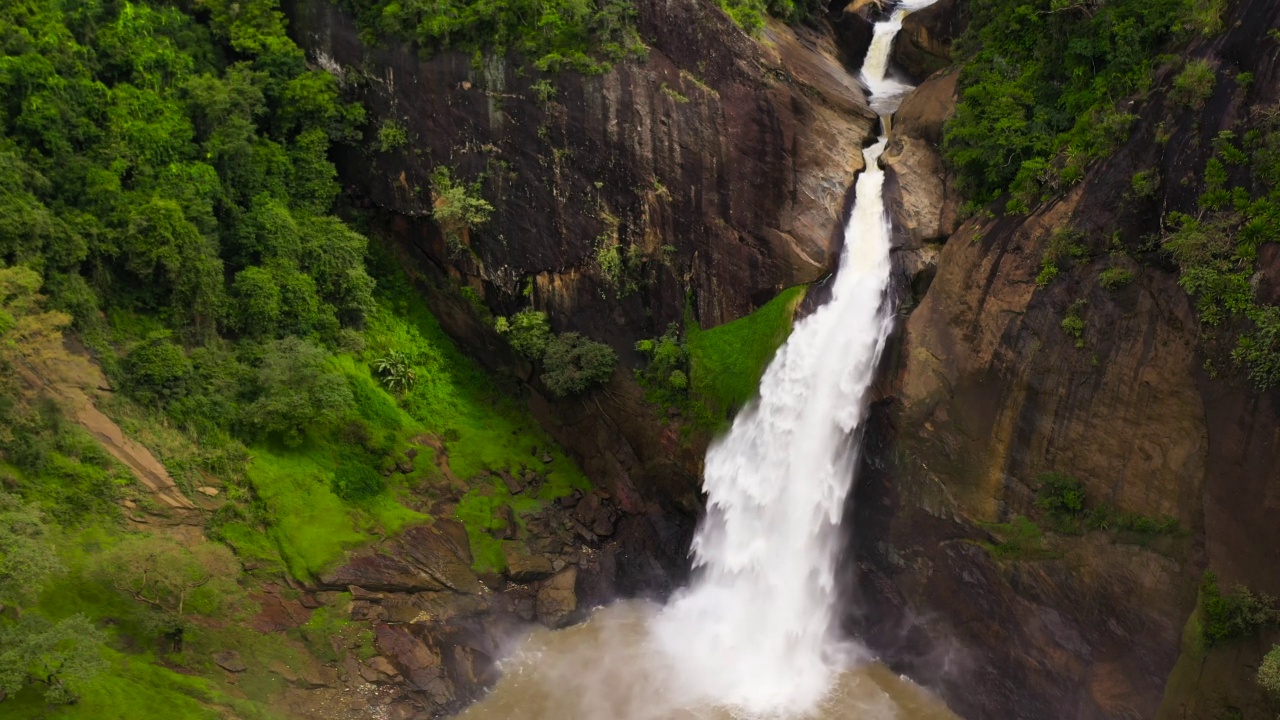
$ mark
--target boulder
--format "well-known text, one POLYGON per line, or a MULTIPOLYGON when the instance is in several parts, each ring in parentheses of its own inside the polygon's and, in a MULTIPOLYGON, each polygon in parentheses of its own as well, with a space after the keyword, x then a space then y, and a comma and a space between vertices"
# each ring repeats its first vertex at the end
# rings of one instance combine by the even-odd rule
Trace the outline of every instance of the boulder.
POLYGON ((959 224, 959 199, 941 155, 940 147, 945 122, 954 112, 957 99, 957 72, 953 71, 932 77, 909 95, 890 121, 889 142, 880 160, 886 171, 885 195, 887 208, 893 221, 897 269, 915 286, 921 284, 921 278, 931 278, 936 264, 937 248, 926 247, 930 243, 941 242, 955 232, 959 224))
POLYGON ((909 14, 903 20, 902 29, 895 38, 892 50, 892 59, 908 76, 913 82, 920 83, 934 73, 951 65, 951 47, 954 39, 962 33, 968 21, 967 0, 938 0, 934 4, 909 14))
POLYGON ((530 554, 526 549, 507 549, 505 554, 508 568, 507 575, 510 579, 516 582, 530 582, 540 580, 550 576, 554 573, 551 561, 543 555, 530 554))
POLYGON ((247 668, 246 664, 242 661, 240 654, 236 651, 232 650, 215 651, 212 655, 213 661, 220 667, 229 672, 236 673, 244 672, 247 668))
POLYGON ((472 559, 464 528, 456 521, 438 520, 434 523, 410 528, 381 552, 354 557, 346 564, 320 578, 325 587, 341 589, 354 585, 367 590, 395 592, 449 591, 471 594, 481 592, 480 582, 471 568, 472 559))
POLYGON ((561 571, 545 582, 539 590, 536 601, 536 612, 539 622, 549 627, 555 628, 563 626, 569 617, 577 608, 576 582, 578 573, 577 568, 571 566, 561 571))

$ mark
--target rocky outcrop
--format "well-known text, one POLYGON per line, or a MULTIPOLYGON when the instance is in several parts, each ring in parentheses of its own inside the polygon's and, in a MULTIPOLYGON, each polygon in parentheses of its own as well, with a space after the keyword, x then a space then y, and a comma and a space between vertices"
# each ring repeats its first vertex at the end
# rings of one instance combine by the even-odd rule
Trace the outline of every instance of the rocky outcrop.
POLYGON ((910 285, 916 298, 924 294, 935 273, 940 244, 956 231, 959 223, 957 191, 943 161, 940 149, 945 121, 955 112, 958 72, 951 71, 932 77, 908 96, 892 117, 888 143, 881 159, 886 174, 884 192, 887 211, 892 219, 895 267, 899 277, 910 285))
POLYGON ((938 0, 931 5, 907 15, 903 20, 902 29, 895 38, 891 56, 893 63, 907 75, 914 83, 919 84, 935 72, 951 66, 951 47, 954 40, 960 36, 968 22, 968 0, 938 0))
MULTIPOLYGON (((1024 216, 981 216, 968 220, 940 249, 936 278, 905 324, 865 441, 870 449, 850 513, 857 566, 849 568, 857 602, 848 622, 884 659, 939 689, 961 716, 977 718, 1110 718, 1269 717, 1255 683, 1223 679, 1261 657, 1262 641, 1204 650, 1195 642, 1198 624, 1190 621, 1203 571, 1214 570, 1224 588, 1238 582, 1273 595, 1280 584, 1274 551, 1280 544, 1280 528, 1273 520, 1280 421, 1274 392, 1261 393, 1239 376, 1210 377, 1194 307, 1156 243, 1165 211, 1194 209, 1196 184, 1165 183, 1151 200, 1134 196, 1131 180, 1137 171, 1155 169, 1164 178, 1195 177, 1213 152, 1212 138, 1244 118, 1248 107, 1275 104, 1279 90, 1276 58, 1259 44, 1266 29, 1280 26, 1280 8, 1263 0, 1234 3, 1227 33, 1196 49, 1193 54, 1227 59, 1257 76, 1252 92, 1224 78, 1202 112, 1169 105, 1159 93, 1130 109, 1140 117, 1126 146, 1091 168, 1083 181, 1024 216), (1112 524, 1058 527, 1037 502, 1047 472, 1067 473, 1081 482, 1091 505, 1146 518, 1177 520, 1177 531, 1132 532, 1112 524), (1081 246, 1073 265, 1049 283, 1039 276, 1047 249, 1065 231, 1081 246), (1133 272, 1132 283, 1104 287, 1098 273, 1112 266, 1133 272)), ((908 236, 913 215, 900 207, 895 214, 908 236)), ((1263 258, 1261 278, 1274 271, 1274 261, 1263 258)), ((924 182, 898 171, 901 184, 924 182)))
POLYGON ((430 173, 443 164, 465 181, 479 180, 495 211, 486 226, 471 233, 464 248, 436 236, 422 247, 434 262, 482 292, 489 306, 503 313, 528 302, 549 312, 557 329, 576 330, 624 349, 682 319, 688 299, 704 328, 745 315, 784 288, 819 279, 833 266, 839 251, 841 214, 862 160, 857 150, 878 124, 857 82, 844 70, 829 34, 770 25, 768 44, 751 39, 712 3, 689 0, 637 2, 637 27, 649 48, 643 58, 620 63, 602 76, 566 72, 545 77, 515 58, 491 57, 479 64, 463 53, 443 53, 425 60, 413 46, 390 39, 375 47, 362 44, 353 21, 332 3, 299 3, 293 9, 295 33, 313 61, 328 69, 370 110, 370 127, 393 120, 407 128, 409 147, 382 153, 371 144, 339 153, 342 181, 379 207, 410 217, 425 217, 431 209, 430 173), (621 267, 601 263, 601 251, 620 252, 621 267))
MULTIPOLYGON (((503 540, 505 571, 475 573, 467 532, 460 523, 441 519, 407 529, 397 537, 351 557, 318 580, 318 594, 332 604, 340 590, 350 594, 350 606, 340 609, 353 619, 371 623, 379 662, 345 669, 346 687, 377 687, 382 703, 393 716, 441 715, 454 712, 477 697, 496 677, 495 663, 504 648, 535 622, 555 629, 582 620, 590 609, 621 595, 660 594, 682 575, 688 528, 679 525, 681 514, 642 504, 639 517, 620 506, 622 500, 599 488, 562 497, 494 532, 503 540), (666 537, 654 528, 668 528, 666 537)), ((260 631, 279 631, 299 627, 308 615, 301 603, 269 594, 257 599, 262 610, 252 623, 260 631), (297 605, 297 611, 271 612, 281 605, 297 605)), ((509 491, 522 499, 536 498, 544 479, 531 472, 525 478, 503 477, 509 491)), ((436 517, 452 516, 457 498, 438 500, 430 509, 436 517)), ((308 703, 324 702, 322 692, 308 703)))

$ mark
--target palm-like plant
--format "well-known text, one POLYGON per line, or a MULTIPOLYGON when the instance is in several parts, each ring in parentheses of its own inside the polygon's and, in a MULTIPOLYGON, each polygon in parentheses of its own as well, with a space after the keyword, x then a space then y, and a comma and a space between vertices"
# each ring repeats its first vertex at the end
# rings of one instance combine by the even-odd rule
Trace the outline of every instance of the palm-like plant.
POLYGON ((375 360, 373 364, 376 373, 386 388, 393 392, 402 394, 410 390, 417 381, 416 372, 410 359, 405 353, 392 350, 384 356, 375 360))

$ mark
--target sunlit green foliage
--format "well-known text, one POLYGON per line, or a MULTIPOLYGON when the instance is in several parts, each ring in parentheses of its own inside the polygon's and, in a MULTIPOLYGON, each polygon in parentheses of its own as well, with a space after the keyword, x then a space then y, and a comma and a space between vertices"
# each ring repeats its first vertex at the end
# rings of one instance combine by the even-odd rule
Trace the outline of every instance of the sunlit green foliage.
POLYGON ((307 69, 301 50, 284 34, 283 17, 272 0, 203 3, 208 19, 174 6, 130 2, 68 6, 49 0, 23 0, 0 8, 0 94, 0 262, 27 264, 53 278, 80 274, 88 283, 48 282, 54 302, 78 303, 77 321, 91 318, 93 304, 159 313, 184 341, 206 341, 220 332, 333 334, 341 322, 356 322, 368 304, 370 285, 362 266, 363 240, 323 214, 329 212, 338 188, 327 152, 330 141, 354 137, 363 111, 338 100, 336 83, 328 74, 307 69))
POLYGON ((495 319, 495 329, 502 334, 516 351, 532 360, 541 360, 546 353, 548 345, 554 338, 546 314, 531 307, 520 310, 509 318, 503 317, 495 319))
POLYGON ((1173 103, 1193 109, 1200 109, 1212 93, 1216 82, 1214 68, 1210 63, 1204 60, 1192 60, 1185 65, 1183 69, 1174 80, 1169 96, 1173 103))
POLYGON ((49 703, 64 704, 76 702, 84 689, 103 669, 102 648, 105 635, 81 614, 55 622, 35 613, 21 615, 15 622, 0 621, 0 691, 13 695, 27 687, 39 688, 44 700, 49 703))
POLYGON ((1280 610, 1276 607, 1276 599, 1264 593, 1255 593, 1241 585, 1236 585, 1225 595, 1220 591, 1215 574, 1206 571, 1200 587, 1200 599, 1203 612, 1202 633, 1206 646, 1253 636, 1262 630, 1280 623, 1280 610))
POLYGON ((1280 699, 1280 646, 1273 646, 1264 658, 1257 671, 1257 681, 1264 688, 1276 699, 1280 699))
POLYGON ((442 165, 436 168, 431 177, 432 214, 453 251, 458 251, 468 232, 482 227, 487 221, 494 208, 481 195, 481 188, 478 182, 467 184, 455 179, 448 167, 442 165))

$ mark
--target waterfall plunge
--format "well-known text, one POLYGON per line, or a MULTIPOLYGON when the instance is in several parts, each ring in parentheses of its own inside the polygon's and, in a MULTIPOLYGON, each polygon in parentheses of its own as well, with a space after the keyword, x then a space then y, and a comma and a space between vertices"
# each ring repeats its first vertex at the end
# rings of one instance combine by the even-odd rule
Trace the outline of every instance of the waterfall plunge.
MULTIPOLYGON (((708 512, 694 539, 695 581, 662 608, 643 603, 620 603, 596 612, 586 624, 562 631, 539 631, 503 665, 504 677, 491 695, 462 714, 465 720, 732 720, 789 717, 857 720, 956 720, 940 703, 875 663, 858 663, 862 649, 832 633, 839 522, 853 478, 869 387, 893 322, 889 297, 890 245, 878 159, 886 140, 864 150, 866 169, 856 184, 857 202, 846 227, 845 245, 829 302, 798 324, 765 373, 758 401, 738 415, 729 434, 709 449, 704 479, 708 512)), ((891 113, 909 87, 886 77, 889 51, 905 11, 925 6, 932 0, 906 0, 901 9, 877 27, 863 76, 877 112, 891 113)))
MULTIPOLYGON (((836 598, 834 578, 839 545, 838 526, 853 479, 869 387, 893 324, 888 289, 890 273, 890 230, 882 199, 883 171, 877 166, 886 138, 863 151, 866 167, 856 184, 856 204, 845 231, 845 245, 829 302, 801 321, 765 372, 758 401, 740 413, 728 435, 710 447, 706 460, 703 486, 708 496, 707 514, 693 542, 694 564, 699 573, 692 585, 669 603, 651 625, 653 639, 672 664, 672 695, 700 704, 727 707, 755 717, 814 712, 858 647, 835 639, 831 631, 836 598)), ((932 0, 915 0, 876 26, 863 77, 877 112, 890 113, 910 87, 887 78, 890 49, 904 15, 932 0)))

